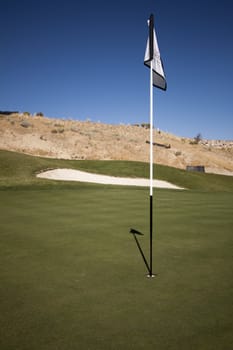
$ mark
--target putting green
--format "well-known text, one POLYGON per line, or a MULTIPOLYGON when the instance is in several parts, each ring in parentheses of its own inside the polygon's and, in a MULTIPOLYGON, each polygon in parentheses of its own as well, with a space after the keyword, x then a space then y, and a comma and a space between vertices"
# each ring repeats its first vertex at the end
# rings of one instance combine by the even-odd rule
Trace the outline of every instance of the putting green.
POLYGON ((149 189, 123 186, 112 186, 36 179, 35 174, 43 169, 67 167, 95 173, 131 177, 148 177, 148 164, 133 162, 103 162, 95 161, 71 162, 39 158, 0 151, 0 300, 1 304, 0 321, 0 349, 9 350, 68 350, 72 349, 85 350, 126 350, 130 349, 165 350, 230 350, 233 342, 232 299, 233 282, 232 273, 233 218, 232 214, 233 194, 232 177, 203 174, 193 174, 166 167, 157 167, 157 178, 186 187, 189 191, 156 189, 154 193, 154 230, 153 255, 155 278, 151 279, 146 278, 147 271, 133 238, 129 233, 131 227, 145 234, 138 237, 145 256, 149 254, 149 189))
POLYGON ((149 225, 148 208, 148 191, 144 189, 94 185, 77 186, 70 189, 61 186, 51 189, 34 188, 1 191, 0 252, 0 296, 1 302, 0 325, 1 332, 0 343, 1 349, 60 349, 88 349, 99 350, 106 349, 183 349, 214 349, 221 350, 230 349, 232 341, 232 228, 233 224, 232 209, 232 193, 204 193, 189 191, 156 190, 154 218, 155 226, 154 249, 154 271, 159 274, 153 279, 146 279, 147 272, 129 229, 133 227, 144 233, 140 243, 147 258, 149 225))

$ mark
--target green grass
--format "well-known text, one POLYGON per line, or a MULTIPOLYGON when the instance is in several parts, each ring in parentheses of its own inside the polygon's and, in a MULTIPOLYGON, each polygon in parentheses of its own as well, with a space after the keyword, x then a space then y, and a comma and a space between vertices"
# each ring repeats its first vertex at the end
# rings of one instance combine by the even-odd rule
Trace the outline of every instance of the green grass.
POLYGON ((227 193, 209 194, 173 191, 156 191, 156 208, 155 212, 156 234, 154 242, 154 269, 159 275, 151 281, 145 277, 146 270, 129 230, 133 226, 146 234, 140 240, 145 253, 148 257, 148 198, 146 190, 104 188, 92 186, 84 188, 79 187, 76 191, 49 189, 43 191, 23 190, 1 192, 0 253, 0 265, 1 277, 0 292, 1 302, 0 327, 2 334, 0 338, 0 349, 12 349, 98 349, 212 349, 229 349, 232 341, 232 242, 232 232, 233 218, 231 214, 232 194, 227 193))
MULTIPOLYGON (((57 181, 50 181, 35 178, 35 174, 47 168, 67 168, 78 169, 96 173, 126 177, 136 177, 149 178, 149 166, 147 163, 122 161, 73 161, 52 159, 35 157, 17 153, 4 151, 0 151, 0 187, 12 187, 33 185, 46 187, 55 185, 56 187, 60 186, 57 181)), ((233 177, 229 176, 216 175, 212 174, 193 173, 178 169, 160 165, 154 166, 154 177, 158 179, 168 181, 176 185, 189 189, 209 191, 228 191, 233 192, 233 177)), ((70 187, 70 184, 65 185, 70 187)))
MULTIPOLYGON (((155 350, 231 350, 233 341, 232 328, 232 292, 233 288, 232 271, 233 218, 232 214, 233 194, 226 177, 219 177, 210 184, 215 191, 202 191, 201 178, 205 181, 206 176, 186 181, 199 189, 186 191, 155 190, 154 229, 154 271, 158 274, 153 280, 146 277, 147 272, 129 229, 133 227, 145 233, 139 240, 147 257, 149 252, 148 235, 149 230, 148 189, 59 182, 34 179, 34 173, 42 168, 58 166, 76 166, 76 162, 66 162, 29 157, 12 153, 1 152, 0 175, 1 180, 0 201, 1 218, 0 223, 0 349, 9 350, 77 350, 129 350, 155 350), (217 192, 218 188, 224 188, 224 192, 217 192)), ((117 167, 111 162, 78 162, 78 168, 115 174, 117 170, 124 176, 127 172, 133 176, 143 173, 143 163, 132 163, 118 162, 117 167)), ((172 170, 164 168, 166 178, 172 170)), ((210 183, 213 177, 208 177, 210 183)))

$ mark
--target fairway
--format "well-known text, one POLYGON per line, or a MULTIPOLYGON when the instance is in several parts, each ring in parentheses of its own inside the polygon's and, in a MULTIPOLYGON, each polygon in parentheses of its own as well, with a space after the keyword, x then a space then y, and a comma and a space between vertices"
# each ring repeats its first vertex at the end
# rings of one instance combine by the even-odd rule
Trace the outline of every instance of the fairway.
POLYGON ((147 257, 149 241, 148 190, 124 187, 79 184, 68 186, 61 184, 48 187, 28 186, 14 190, 9 187, 0 191, 1 200, 0 245, 0 294, 1 302, 0 325, 0 348, 5 350, 58 349, 100 350, 105 349, 172 349, 230 350, 233 338, 232 333, 232 247, 233 239, 232 234, 233 220, 232 211, 233 195, 229 192, 212 192, 155 190, 155 209, 154 270, 158 275, 153 279, 146 278, 146 270, 129 230, 132 226, 146 234, 139 239, 147 257))

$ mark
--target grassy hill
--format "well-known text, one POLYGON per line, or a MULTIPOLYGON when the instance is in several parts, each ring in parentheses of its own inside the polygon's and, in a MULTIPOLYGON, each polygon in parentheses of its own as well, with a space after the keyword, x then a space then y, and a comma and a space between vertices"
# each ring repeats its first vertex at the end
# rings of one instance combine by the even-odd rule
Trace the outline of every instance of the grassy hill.
MULTIPOLYGON (((148 163, 129 161, 103 161, 79 160, 79 161, 51 159, 31 156, 13 152, 5 151, 0 151, 0 188, 26 185, 47 186, 51 185, 61 186, 65 183, 56 181, 46 180, 36 178, 36 174, 46 169, 63 168, 69 168, 83 170, 95 173, 124 177, 136 177, 149 178, 149 167, 148 163)), ((154 177, 157 179, 168 181, 174 184, 188 189, 204 191, 233 191, 233 177, 213 174, 205 174, 192 172, 187 172, 183 170, 157 164, 154 168, 154 177)), ((79 184, 72 183, 72 186, 78 186, 79 184)), ((70 184, 66 183, 66 186, 70 184)))

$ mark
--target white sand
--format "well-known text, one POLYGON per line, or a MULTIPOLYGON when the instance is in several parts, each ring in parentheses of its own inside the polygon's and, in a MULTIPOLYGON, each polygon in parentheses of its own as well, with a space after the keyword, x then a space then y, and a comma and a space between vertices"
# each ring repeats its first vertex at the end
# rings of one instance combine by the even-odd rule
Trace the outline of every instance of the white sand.
MULTIPOLYGON (((46 171, 37 175, 37 177, 41 178, 57 180, 68 181, 75 181, 93 183, 113 185, 139 186, 145 187, 149 187, 149 179, 139 178, 128 178, 108 176, 104 175, 94 174, 82 171, 70 169, 56 169, 47 171, 46 171)), ((165 181, 157 180, 153 180, 153 187, 161 188, 176 189, 185 189, 177 186, 165 181)))

